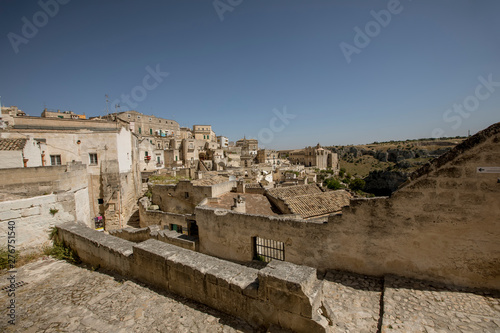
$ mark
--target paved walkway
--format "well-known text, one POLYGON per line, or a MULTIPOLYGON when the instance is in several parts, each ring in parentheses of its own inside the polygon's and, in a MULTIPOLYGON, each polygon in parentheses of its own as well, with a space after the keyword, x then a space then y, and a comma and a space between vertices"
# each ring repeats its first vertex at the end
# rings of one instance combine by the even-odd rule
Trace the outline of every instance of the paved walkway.
MULTIPOLYGON (((17 318, 15 326, 8 324, 6 305, 10 299, 5 291, 0 291, 0 332, 149 332, 253 332, 253 328, 243 321, 226 315, 194 302, 169 294, 157 292, 133 282, 116 280, 112 276, 78 267, 65 262, 52 259, 46 259, 20 267, 15 280, 28 283, 16 290, 16 314, 17 318)), ((6 275, 1 276, 0 288, 7 284, 6 275)))
MULTIPOLYGON (((16 276, 17 282, 25 282, 16 291, 16 325, 8 325, 7 306, 10 299, 5 290, 0 290, 0 332, 254 332, 253 328, 243 321, 175 295, 151 289, 134 282, 48 258, 21 267, 16 276)), ((500 332, 500 294, 491 294, 469 290, 462 290, 396 277, 386 277, 385 280, 338 272, 330 272, 325 275, 324 294, 326 298, 322 308, 330 319, 332 332, 429 332, 500 332)), ((1 275, 0 288, 7 286, 7 275, 1 275)))

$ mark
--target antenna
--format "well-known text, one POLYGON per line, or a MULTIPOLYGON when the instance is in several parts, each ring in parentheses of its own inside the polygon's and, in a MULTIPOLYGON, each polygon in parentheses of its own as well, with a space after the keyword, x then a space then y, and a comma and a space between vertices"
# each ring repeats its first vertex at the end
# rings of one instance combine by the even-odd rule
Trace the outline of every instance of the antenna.
POLYGON ((120 109, 120 104, 115 104, 115 112, 118 113, 120 109))
POLYGON ((108 94, 105 94, 106 106, 106 111, 108 118, 109 116, 109 112, 108 105, 109 101, 108 94))

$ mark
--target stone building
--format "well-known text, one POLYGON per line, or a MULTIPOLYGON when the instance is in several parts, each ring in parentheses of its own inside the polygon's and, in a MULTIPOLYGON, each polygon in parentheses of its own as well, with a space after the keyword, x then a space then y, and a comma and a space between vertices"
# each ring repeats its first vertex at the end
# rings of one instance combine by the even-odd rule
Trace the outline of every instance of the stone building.
POLYGON ((236 147, 240 147, 242 148, 242 155, 244 154, 243 151, 247 151, 249 155, 254 155, 254 158, 257 154, 258 148, 258 140, 254 139, 246 139, 246 137, 244 137, 244 138, 237 141, 236 143, 236 147))
POLYGON ((61 112, 60 110, 55 111, 49 110, 45 108, 41 115, 41 117, 46 118, 50 118, 71 119, 86 119, 85 113, 81 115, 77 114, 76 114, 72 111, 65 111, 61 112))
POLYGON ((266 164, 264 163, 275 165, 280 164, 278 163, 279 161, 278 154, 276 150, 264 149, 260 149, 257 153, 256 160, 257 158, 257 163, 262 164, 266 164))
POLYGON ((2 129, 7 128, 14 125, 14 120, 17 116, 18 117, 26 116, 26 113, 21 110, 16 106, 12 106, 8 107, 0 107, 1 112, 0 115, 0 129, 2 129))
POLYGON ((0 138, 0 169, 7 168, 36 167, 45 165, 45 161, 44 154, 41 152, 45 151, 45 143, 41 140, 37 141, 30 137, 25 138, 18 138, 12 139, 4 138, 0 138))
POLYGON ((180 138, 181 133, 179 124, 173 120, 158 117, 151 115, 146 115, 134 110, 116 113, 113 113, 108 116, 104 116, 101 118, 112 120, 116 118, 126 122, 130 123, 130 130, 134 133, 138 135, 160 138, 180 138))
POLYGON ((0 139, 24 139, 32 136, 36 142, 43 142, 43 149, 40 156, 41 165, 52 166, 62 166, 71 163, 80 162, 86 166, 89 188, 90 215, 92 219, 102 217, 104 221, 106 229, 113 229, 123 227, 131 216, 142 186, 138 165, 135 161, 139 160, 137 136, 130 131, 127 124, 114 121, 49 118, 23 116, 15 117, 13 126, 0 132, 0 139))
POLYGON ((220 148, 228 148, 229 146, 229 139, 227 137, 223 136, 217 136, 217 143, 218 143, 220 148))
POLYGON ((300 150, 290 151, 288 159, 291 163, 296 164, 301 164, 307 167, 314 167, 320 169, 325 169, 330 168, 334 170, 338 170, 339 168, 338 156, 337 154, 323 148, 319 144, 314 147, 307 147, 300 150))
POLYGON ((203 140, 209 142, 217 142, 217 138, 214 131, 212 130, 212 126, 210 125, 193 125, 193 131, 192 129, 193 138, 197 140, 203 140))

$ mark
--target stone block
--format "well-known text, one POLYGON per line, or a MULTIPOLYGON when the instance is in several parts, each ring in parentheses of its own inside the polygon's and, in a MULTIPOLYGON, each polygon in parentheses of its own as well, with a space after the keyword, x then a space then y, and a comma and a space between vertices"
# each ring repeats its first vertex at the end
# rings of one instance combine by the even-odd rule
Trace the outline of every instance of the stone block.
POLYGON ((8 210, 0 212, 0 221, 16 220, 17 219, 21 218, 21 211, 19 210, 8 210))
POLYGON ((24 217, 32 216, 36 215, 40 215, 40 208, 41 207, 38 206, 34 207, 22 210, 21 216, 24 217))

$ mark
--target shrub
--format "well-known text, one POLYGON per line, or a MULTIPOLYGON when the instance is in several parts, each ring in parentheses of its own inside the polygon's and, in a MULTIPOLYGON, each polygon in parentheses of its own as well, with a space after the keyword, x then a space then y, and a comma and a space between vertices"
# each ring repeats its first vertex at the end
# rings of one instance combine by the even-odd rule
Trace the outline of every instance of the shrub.
POLYGON ((327 188, 334 190, 345 188, 345 187, 339 180, 332 178, 328 178, 330 179, 325 180, 324 185, 328 187, 327 188))
POLYGON ((364 189, 365 185, 365 181, 359 178, 355 178, 350 184, 350 188, 354 191, 360 191, 364 189))

